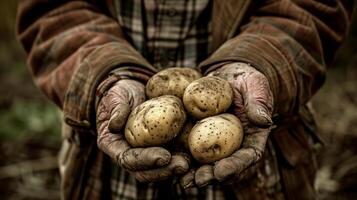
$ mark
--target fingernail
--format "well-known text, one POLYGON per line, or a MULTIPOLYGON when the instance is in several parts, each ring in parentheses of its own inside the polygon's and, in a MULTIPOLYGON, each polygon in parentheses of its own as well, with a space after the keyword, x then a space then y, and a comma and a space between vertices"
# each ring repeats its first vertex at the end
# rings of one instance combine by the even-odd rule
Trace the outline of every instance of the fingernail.
POLYGON ((188 189, 189 188, 194 187, 194 183, 195 182, 191 181, 189 182, 184 185, 183 186, 184 189, 188 189))
POLYGON ((168 164, 170 160, 166 158, 158 158, 156 162, 157 165, 159 166, 163 166, 168 164))
POLYGON ((209 183, 210 185, 211 180, 210 182, 198 183, 196 183, 199 188, 201 188, 207 186, 209 183))
POLYGON ((265 122, 265 124, 270 126, 274 123, 273 122, 272 120, 263 108, 258 108, 260 109, 257 109, 258 116, 260 116, 264 118, 265 122))
POLYGON ((181 186, 185 189, 187 188, 194 187, 195 185, 194 180, 194 176, 195 172, 192 168, 189 172, 180 178, 180 182, 181 186))
POLYGON ((268 125, 270 126, 273 125, 273 122, 271 118, 266 115, 267 116, 264 116, 266 120, 268 125))
POLYGON ((188 171, 189 167, 187 163, 186 165, 174 167, 176 168, 174 170, 175 174, 180 175, 188 171))
POLYGON ((111 133, 119 132, 122 127, 122 125, 120 123, 119 124, 117 119, 118 113, 115 113, 111 118, 109 122, 108 128, 111 133))

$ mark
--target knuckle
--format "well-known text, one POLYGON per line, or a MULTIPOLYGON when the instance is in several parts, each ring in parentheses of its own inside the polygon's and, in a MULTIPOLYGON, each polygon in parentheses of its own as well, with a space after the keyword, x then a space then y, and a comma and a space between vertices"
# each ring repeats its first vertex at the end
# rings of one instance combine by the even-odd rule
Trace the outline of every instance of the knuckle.
POLYGON ((128 169, 128 167, 126 163, 124 157, 125 159, 124 155, 125 151, 124 153, 117 155, 116 160, 117 164, 125 169, 128 169))

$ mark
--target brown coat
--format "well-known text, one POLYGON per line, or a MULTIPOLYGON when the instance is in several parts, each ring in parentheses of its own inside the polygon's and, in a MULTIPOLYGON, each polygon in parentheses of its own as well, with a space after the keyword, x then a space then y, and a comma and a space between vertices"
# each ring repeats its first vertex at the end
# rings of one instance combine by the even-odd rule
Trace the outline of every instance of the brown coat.
MULTIPOLYGON (((326 68, 331 62, 334 54, 347 33, 350 21, 353 1, 343 0, 318 1, 308 0, 272 0, 264 1, 234 0, 214 0, 212 22, 214 53, 200 64, 199 68, 204 74, 213 69, 222 62, 240 61, 249 63, 267 76, 274 95, 275 105, 275 114, 279 116, 278 127, 272 134, 272 141, 279 151, 277 153, 280 160, 280 172, 283 179, 283 189, 288 199, 311 199, 313 194, 311 184, 314 173, 312 150, 305 136, 316 132, 311 125, 312 118, 303 106, 320 87, 323 83, 326 68), (297 194, 306 194, 298 198, 297 194)), ((112 0, 101 1, 97 0, 80 1, 22 0, 19 5, 17 27, 17 35, 28 55, 28 65, 36 83, 48 97, 63 109, 65 122, 63 130, 64 147, 61 153, 60 168, 63 179, 62 184, 63 198, 72 199, 94 198, 102 194, 91 194, 86 189, 86 176, 96 170, 97 176, 104 176, 103 167, 91 169, 93 162, 103 163, 103 153, 97 150, 95 139, 95 95, 100 96, 112 82, 118 80, 118 76, 113 75, 105 84, 98 88, 99 83, 115 70, 125 72, 128 76, 145 82, 156 70, 129 44, 111 9, 113 5, 112 0)), ((249 188, 245 193, 237 192, 237 196, 248 199, 257 198, 249 188)))

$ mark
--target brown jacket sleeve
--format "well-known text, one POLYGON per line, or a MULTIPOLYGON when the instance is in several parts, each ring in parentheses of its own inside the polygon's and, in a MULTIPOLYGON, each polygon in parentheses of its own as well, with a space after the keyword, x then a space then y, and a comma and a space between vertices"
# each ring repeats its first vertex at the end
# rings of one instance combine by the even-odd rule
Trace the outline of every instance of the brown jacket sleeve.
POLYGON ((239 34, 225 43, 200 65, 200 69, 205 73, 219 66, 219 63, 237 61, 249 63, 267 76, 274 94, 275 104, 275 112, 284 115, 298 112, 299 106, 307 102, 316 91, 320 88, 324 81, 326 68, 332 61, 334 55, 338 47, 347 33, 351 18, 351 11, 353 7, 353 1, 334 0, 326 1, 302 0, 271 0, 269 1, 259 1, 259 5, 255 7, 246 14, 248 22, 242 26, 239 34))
POLYGON ((25 50, 28 55, 27 63, 36 83, 46 95, 64 110, 65 119, 69 124, 73 125, 89 127, 93 116, 95 92, 99 83, 115 68, 122 66, 135 66, 144 73, 151 74, 154 70, 146 60, 135 50, 129 44, 124 38, 124 34, 119 25, 116 21, 105 14, 105 6, 101 5, 103 1, 98 1, 99 3, 92 1, 81 1, 23 0, 19 2, 17 21, 17 35, 25 50))

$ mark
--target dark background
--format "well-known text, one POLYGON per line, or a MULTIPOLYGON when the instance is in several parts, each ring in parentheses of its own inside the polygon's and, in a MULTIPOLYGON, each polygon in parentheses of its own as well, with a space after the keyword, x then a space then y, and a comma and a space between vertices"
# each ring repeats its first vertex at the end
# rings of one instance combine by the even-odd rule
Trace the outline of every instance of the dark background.
MULTIPOLYGON (((60 122, 61 114, 58 108, 52 103, 46 100, 40 92, 34 85, 31 79, 30 73, 26 67, 25 55, 14 35, 14 29, 17 1, 11 0, 0 0, 0 7, 0 135, 0 197, 8 199, 59 199, 59 181, 56 157, 60 144, 60 122)), ((357 134, 357 67, 357 19, 355 15, 349 36, 339 51, 335 62, 328 71, 326 83, 312 100, 323 137, 327 143, 333 143, 347 134, 357 134)))

